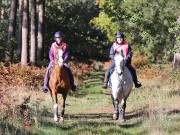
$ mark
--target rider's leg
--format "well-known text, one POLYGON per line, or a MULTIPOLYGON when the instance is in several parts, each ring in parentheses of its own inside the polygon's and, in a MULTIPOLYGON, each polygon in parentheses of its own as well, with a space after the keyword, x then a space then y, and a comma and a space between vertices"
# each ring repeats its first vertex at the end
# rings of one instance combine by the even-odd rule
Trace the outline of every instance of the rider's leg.
POLYGON ((71 90, 74 91, 76 90, 76 86, 74 82, 74 78, 71 70, 69 66, 65 66, 68 72, 69 78, 70 80, 71 90))
POLYGON ((136 71, 132 65, 131 64, 127 64, 127 68, 128 68, 132 76, 133 80, 134 83, 136 88, 138 88, 142 86, 140 82, 138 81, 136 71))
POLYGON ((104 82, 102 88, 105 88, 106 90, 108 82, 110 77, 110 73, 111 75, 113 68, 114 70, 115 64, 113 61, 112 63, 108 69, 105 74, 104 82))
POLYGON ((48 90, 48 85, 51 72, 52 62, 50 62, 47 68, 46 73, 44 79, 43 91, 46 93, 48 90))

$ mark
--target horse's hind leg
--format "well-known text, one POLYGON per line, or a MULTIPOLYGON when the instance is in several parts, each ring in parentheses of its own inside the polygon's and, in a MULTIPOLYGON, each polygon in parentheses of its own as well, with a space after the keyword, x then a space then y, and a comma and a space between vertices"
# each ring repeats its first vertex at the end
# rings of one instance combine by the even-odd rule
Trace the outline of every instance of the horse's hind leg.
POLYGON ((52 93, 51 94, 54 106, 54 121, 57 122, 58 120, 58 110, 57 97, 57 93, 52 91, 52 93))
POLYGON ((63 94, 62 95, 61 108, 61 112, 60 121, 63 121, 64 119, 65 106, 66 96, 67 98, 67 93, 63 94))

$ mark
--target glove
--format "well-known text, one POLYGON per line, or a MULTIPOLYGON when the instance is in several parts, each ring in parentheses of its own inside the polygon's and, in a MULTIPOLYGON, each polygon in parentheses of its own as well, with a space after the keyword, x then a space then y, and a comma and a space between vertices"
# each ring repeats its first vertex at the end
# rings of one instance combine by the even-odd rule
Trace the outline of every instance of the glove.
POLYGON ((66 63, 64 63, 62 64, 66 67, 68 67, 70 66, 66 63))
POLYGON ((127 59, 125 57, 124 59, 124 65, 128 64, 127 63, 127 59))

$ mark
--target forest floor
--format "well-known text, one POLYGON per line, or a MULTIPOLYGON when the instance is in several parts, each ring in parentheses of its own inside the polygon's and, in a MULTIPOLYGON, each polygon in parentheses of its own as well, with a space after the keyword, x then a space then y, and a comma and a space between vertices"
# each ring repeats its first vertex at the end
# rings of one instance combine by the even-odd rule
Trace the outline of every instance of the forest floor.
POLYGON ((109 90, 103 90, 101 87, 103 76, 104 76, 103 65, 105 65, 104 69, 107 68, 108 63, 92 62, 88 63, 72 64, 72 68, 76 78, 76 82, 79 86, 79 90, 74 93, 72 92, 68 95, 66 103, 65 119, 63 123, 57 123, 53 122, 53 107, 49 93, 44 94, 41 90, 45 68, 39 67, 27 66, 23 67, 17 64, 13 64, 7 66, 2 63, 0 65, 0 135, 7 135, 11 134, 16 135, 24 135, 28 134, 37 135, 55 135, 68 134, 72 135, 76 134, 83 135, 112 135, 120 135, 118 134, 127 135, 176 135, 180 134, 180 70, 172 71, 171 64, 161 65, 147 65, 137 69, 139 79, 143 85, 140 89, 135 89, 134 87, 127 101, 126 118, 126 123, 120 123, 117 119, 117 121, 112 120, 112 116, 113 108, 109 90))

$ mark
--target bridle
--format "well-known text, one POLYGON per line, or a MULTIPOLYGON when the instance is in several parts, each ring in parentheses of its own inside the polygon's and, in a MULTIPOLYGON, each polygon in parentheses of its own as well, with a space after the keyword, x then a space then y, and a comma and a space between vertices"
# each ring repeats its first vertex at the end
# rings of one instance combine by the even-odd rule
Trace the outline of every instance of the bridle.
POLYGON ((58 48, 56 53, 55 56, 55 60, 54 64, 60 66, 64 65, 63 64, 63 50, 60 48, 58 48))
POLYGON ((125 66, 124 59, 120 62, 123 62, 117 65, 117 63, 116 65, 117 60, 115 60, 115 68, 117 75, 118 73, 118 77, 119 77, 123 75, 125 66), (117 70, 117 68, 121 68, 121 71, 120 74, 117 70), (121 67, 116 67, 118 66, 123 66, 121 67))

